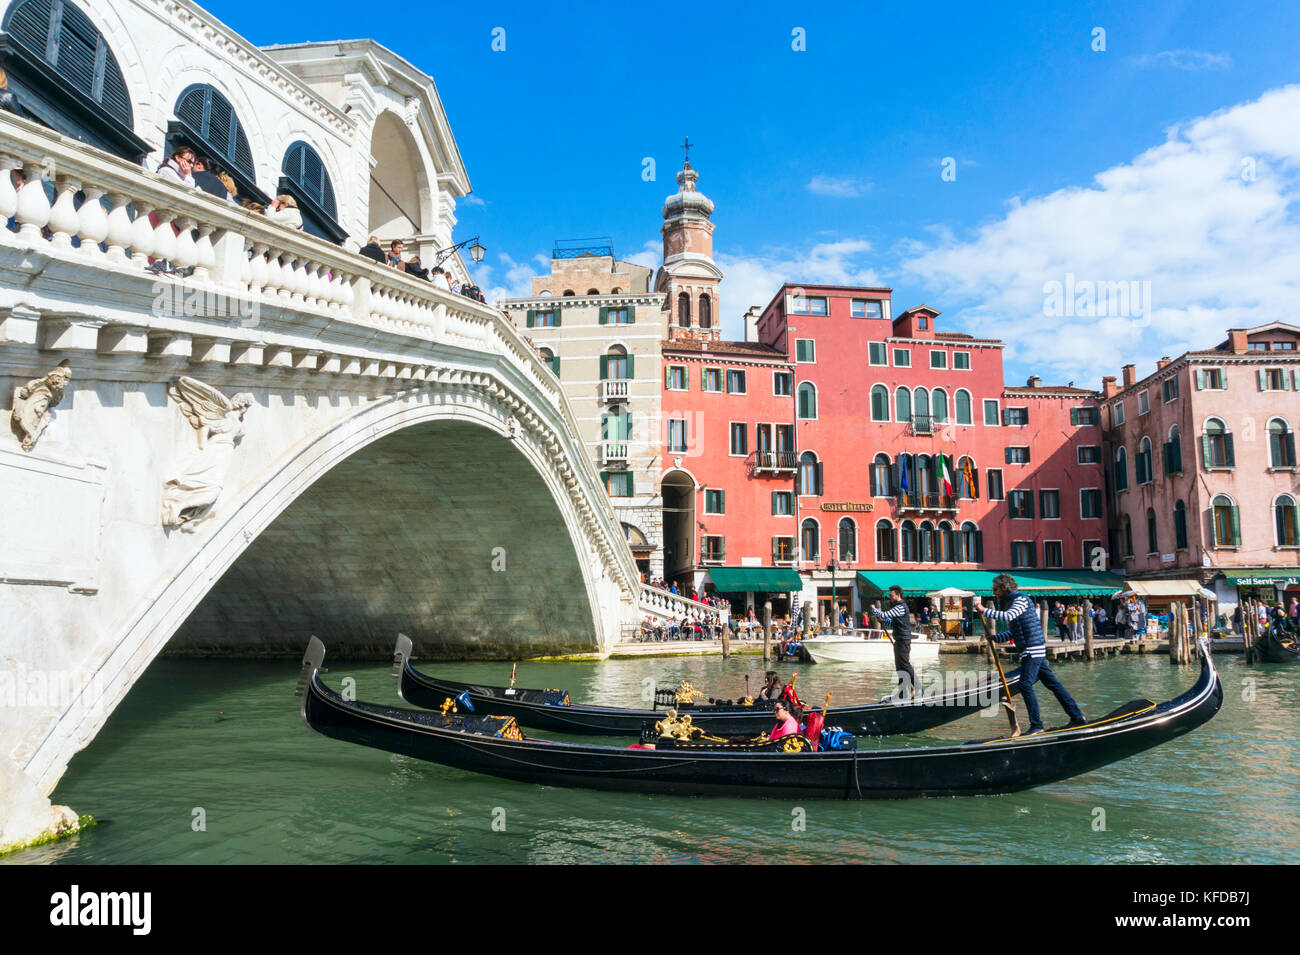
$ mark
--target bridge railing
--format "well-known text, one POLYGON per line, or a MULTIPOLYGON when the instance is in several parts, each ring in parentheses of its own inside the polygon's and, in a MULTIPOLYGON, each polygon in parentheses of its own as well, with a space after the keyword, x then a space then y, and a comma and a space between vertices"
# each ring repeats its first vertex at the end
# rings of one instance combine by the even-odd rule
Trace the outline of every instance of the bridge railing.
POLYGON ((716 607, 642 583, 640 593, 640 605, 643 613, 661 618, 697 618, 709 624, 725 624, 730 615, 730 609, 726 607, 716 607))
MULTIPOLYGON (((0 227, 0 245, 21 247, 87 266, 86 286, 105 284, 92 272, 133 272, 144 278, 151 263, 167 262, 186 289, 215 293, 250 306, 269 305, 427 342, 494 353, 553 408, 575 438, 581 433, 563 391, 540 358, 499 311, 249 211, 197 189, 187 188, 124 160, 9 113, 0 113, 0 223, 13 218, 15 230, 0 227), (22 172, 17 190, 13 170, 22 172)), ((626 589, 635 590, 636 566, 593 467, 579 444, 572 456, 578 478, 617 560, 626 589)), ((320 352, 267 344, 266 365, 330 372, 346 371, 320 352)), ((256 309, 226 306, 224 336, 235 341, 256 341, 260 335, 248 317, 256 309)), ((426 359, 415 358, 415 366, 397 362, 372 363, 374 374, 413 379, 426 359)))

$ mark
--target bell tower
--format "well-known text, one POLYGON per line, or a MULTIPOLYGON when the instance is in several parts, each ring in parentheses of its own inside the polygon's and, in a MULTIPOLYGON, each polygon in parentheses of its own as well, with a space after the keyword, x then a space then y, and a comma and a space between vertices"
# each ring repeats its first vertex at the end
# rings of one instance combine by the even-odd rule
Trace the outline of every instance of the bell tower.
POLYGON ((698 174, 689 163, 689 150, 692 145, 688 137, 683 146, 686 156, 683 167, 676 177, 678 192, 666 199, 662 212, 663 264, 656 277, 655 290, 666 293, 665 306, 668 316, 669 339, 718 340, 721 333, 721 318, 719 284, 723 276, 712 257, 712 238, 714 226, 710 218, 714 208, 713 202, 696 188, 698 174))

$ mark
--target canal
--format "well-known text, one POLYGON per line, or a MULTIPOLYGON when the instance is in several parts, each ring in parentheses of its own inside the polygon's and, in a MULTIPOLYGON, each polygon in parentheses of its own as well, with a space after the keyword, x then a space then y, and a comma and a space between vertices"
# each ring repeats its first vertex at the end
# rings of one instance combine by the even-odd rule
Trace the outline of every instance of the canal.
MULTIPOLYGON (((748 862, 1300 863, 1300 667, 1245 666, 1239 656, 1218 656, 1227 700, 1211 723, 1169 744, 1075 779, 1011 796, 863 802, 714 799, 601 793, 522 784, 459 771, 326 739, 303 726, 292 691, 299 672, 294 662, 159 659, 154 663, 90 746, 74 758, 54 797, 102 823, 70 840, 14 855, 6 863, 391 863, 748 862)), ((712 694, 737 696, 748 672, 758 683, 762 661, 748 656, 519 665, 520 686, 566 687, 575 700, 638 706, 645 685, 687 680, 712 694)), ((1194 681, 1195 668, 1171 666, 1163 656, 1128 656, 1055 666, 1091 717, 1136 697, 1169 699, 1194 681)), ((798 668, 800 695, 819 702, 829 689, 837 702, 873 699, 889 691, 887 670, 850 665, 784 666, 784 675, 798 668)), ((325 679, 333 686, 352 676, 360 699, 396 701, 389 666, 336 661, 325 679)), ((872 742, 884 748, 991 736, 1005 728, 1005 718, 976 715, 925 734, 872 742)), ((420 664, 416 666, 459 680, 506 683, 510 664, 420 664)), ((945 670, 979 666, 980 656, 941 658, 945 670)), ((1040 692, 1048 725, 1063 721, 1053 698, 1040 692)))

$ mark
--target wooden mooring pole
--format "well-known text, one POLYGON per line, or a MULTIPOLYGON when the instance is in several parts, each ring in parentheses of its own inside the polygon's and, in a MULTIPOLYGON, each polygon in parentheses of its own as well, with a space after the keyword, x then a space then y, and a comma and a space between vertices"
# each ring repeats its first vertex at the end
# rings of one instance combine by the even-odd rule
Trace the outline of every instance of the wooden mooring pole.
POLYGON ((1091 599, 1085 599, 1083 606, 1084 620, 1084 630, 1085 658, 1089 661, 1094 660, 1094 639, 1095 631, 1093 617, 1093 605, 1091 599))
POLYGON ((1241 601, 1243 608, 1242 623, 1244 654, 1244 662, 1250 664, 1254 662, 1254 645, 1258 624, 1257 609, 1253 598, 1248 598, 1241 601))

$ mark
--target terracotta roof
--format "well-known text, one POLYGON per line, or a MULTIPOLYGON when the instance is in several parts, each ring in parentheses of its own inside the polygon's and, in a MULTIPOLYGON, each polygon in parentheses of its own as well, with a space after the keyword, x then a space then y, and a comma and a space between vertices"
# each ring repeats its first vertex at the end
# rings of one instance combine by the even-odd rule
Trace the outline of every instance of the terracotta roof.
POLYGON ((786 353, 762 342, 715 341, 707 342, 680 340, 680 341, 662 341, 662 352, 697 352, 707 354, 732 354, 763 358, 786 360, 786 353))
POLYGON ((1026 386, 1004 387, 1004 394, 1013 394, 1020 397, 1039 395, 1052 396, 1079 396, 1100 397, 1100 393, 1094 390, 1067 386, 1040 385, 1035 387, 1026 386))

